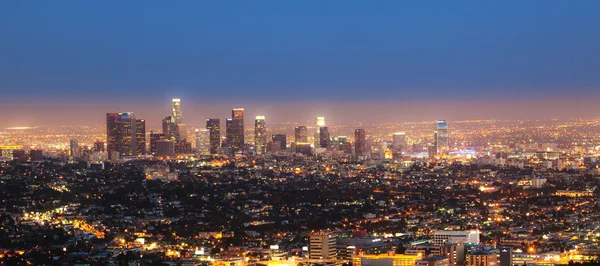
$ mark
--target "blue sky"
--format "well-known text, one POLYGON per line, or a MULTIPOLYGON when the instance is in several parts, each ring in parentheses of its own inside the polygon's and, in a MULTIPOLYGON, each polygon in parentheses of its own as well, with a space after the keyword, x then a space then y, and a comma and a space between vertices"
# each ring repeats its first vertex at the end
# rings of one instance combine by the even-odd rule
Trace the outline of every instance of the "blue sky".
POLYGON ((0 1, 0 14, 0 104, 24 101, 52 103, 61 101, 128 102, 135 98, 149 102, 178 97, 197 103, 242 103, 329 102, 336 103, 370 101, 397 102, 487 100, 600 97, 600 20, 597 16, 600 1, 254 1, 66 1, 0 1))

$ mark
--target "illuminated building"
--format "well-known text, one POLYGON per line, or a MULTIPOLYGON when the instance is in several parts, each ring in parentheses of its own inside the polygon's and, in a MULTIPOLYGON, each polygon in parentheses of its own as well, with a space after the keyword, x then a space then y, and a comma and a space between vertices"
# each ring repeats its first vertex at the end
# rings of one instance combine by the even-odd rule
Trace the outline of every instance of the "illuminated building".
POLYGON ((266 124, 265 117, 263 116, 256 116, 255 123, 255 142, 256 150, 258 154, 262 154, 266 153, 267 134, 266 133, 266 124))
POLYGON ((202 154, 209 154, 210 152, 210 131, 206 129, 197 129, 199 128, 195 129, 195 143, 197 153, 202 154))
POLYGON ((499 258, 500 262, 500 266, 511 266, 513 265, 512 254, 512 248, 501 248, 500 250, 500 254, 499 258))
POLYGON ((79 148, 78 141, 75 139, 71 139, 70 142, 70 155, 73 157, 78 157, 79 155, 79 148))
POLYGON ((440 157, 441 157, 447 154, 449 149, 448 121, 444 120, 438 120, 434 123, 436 124, 434 135, 435 139, 434 140, 434 144, 436 151, 436 155, 440 157))
POLYGON ((174 121, 173 117, 171 116, 166 116, 162 121, 162 129, 163 133, 166 137, 168 139, 174 140, 178 138, 177 131, 177 125, 174 121))
POLYGON ((366 134, 364 129, 355 129, 354 134, 355 144, 354 142, 355 151, 355 155, 358 156, 364 156, 366 153, 366 134))
POLYGON ((443 245, 447 243, 456 244, 467 244, 465 243, 474 244, 479 244, 479 231, 477 230, 455 231, 443 230, 438 230, 434 232, 433 244, 438 245, 443 245))
POLYGON ((220 126, 220 120, 216 118, 211 118, 213 119, 207 119, 206 129, 209 131, 209 148, 210 154, 218 154, 221 145, 220 126))
POLYGON ((308 138, 307 127, 305 126, 296 126, 294 130, 294 137, 295 137, 294 141, 298 143, 304 143, 308 142, 308 138))
POLYGON ((107 113, 107 151, 109 154, 109 159, 117 159, 123 156, 133 156, 141 154, 140 152, 145 152, 145 124, 144 120, 137 120, 135 116, 132 112, 123 112, 119 113, 107 113), (144 138, 138 137, 139 136, 144 136, 144 138), (118 154, 118 157, 113 155, 118 154), (141 127, 138 129, 138 125, 141 127))
POLYGON ((157 146, 157 150, 156 155, 165 157, 166 156, 171 156, 175 155, 175 144, 173 140, 158 140, 156 146, 157 146))
POLYGON ((359 253, 369 255, 385 254, 390 251, 390 247, 389 243, 385 242, 381 238, 369 237, 354 237, 350 238, 339 238, 336 240, 337 258, 344 260, 350 260, 355 254, 359 253))
POLYGON ((13 153, 15 150, 19 150, 23 149, 23 146, 19 145, 3 145, 5 146, 0 146, 0 157, 13 158, 13 153))
POLYGON ((284 134, 274 134, 273 136, 272 134, 272 139, 273 145, 278 146, 277 150, 285 150, 287 146, 286 137, 286 135, 284 134))
POLYGON ((499 264, 498 259, 498 250, 491 249, 489 250, 471 250, 466 256, 466 262, 465 266, 494 266, 499 264))
POLYGON ((163 140, 167 139, 166 135, 162 133, 155 133, 152 131, 151 130, 150 137, 150 152, 152 153, 156 153, 157 151, 157 143, 159 140, 163 140))
POLYGON ((136 122, 136 129, 135 133, 136 139, 136 143, 137 155, 145 155, 147 150, 146 145, 146 137, 145 124, 145 120, 141 119, 137 119, 136 122))
POLYGON ((320 233, 316 233, 309 235, 309 259, 335 259, 337 255, 336 246, 336 236, 326 233, 322 232, 320 233))
POLYGON ((182 123, 182 116, 181 107, 181 103, 180 99, 172 99, 172 115, 173 121, 175 124, 179 124, 182 123))
POLYGON ((355 266, 415 266, 417 260, 421 260, 422 258, 421 254, 413 255, 409 255, 397 254, 390 252, 389 254, 373 255, 361 255, 355 256, 352 260, 352 265, 355 266))
POLYGON ((233 108, 232 111, 232 118, 226 120, 226 141, 231 150, 232 153, 236 153, 241 151, 244 147, 244 108, 233 108))
POLYGON ((95 143, 94 141, 94 147, 93 151, 96 152, 103 152, 105 151, 104 142, 103 142, 99 140, 98 139, 95 143))
POLYGON ((449 261, 448 257, 444 256, 432 256, 424 258, 417 260, 415 266, 447 266, 449 265, 449 261))
POLYGON ((397 133, 393 133, 393 149, 397 151, 405 151, 407 144, 406 134, 403 132, 395 132, 397 133))
POLYGON ((314 140, 313 140, 315 148, 320 147, 321 143, 320 136, 320 128, 325 126, 325 118, 323 117, 316 117, 315 119, 314 136, 314 140))
POLYGON ((329 146, 330 142, 330 134, 328 129, 329 128, 324 126, 319 128, 319 147, 323 148, 327 148, 329 146))

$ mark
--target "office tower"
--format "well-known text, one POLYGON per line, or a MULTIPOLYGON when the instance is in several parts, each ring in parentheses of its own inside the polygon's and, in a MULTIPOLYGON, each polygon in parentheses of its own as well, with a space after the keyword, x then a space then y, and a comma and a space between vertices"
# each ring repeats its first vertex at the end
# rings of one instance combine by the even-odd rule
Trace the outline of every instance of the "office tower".
POLYGON ((329 146, 330 140, 330 135, 328 129, 329 128, 324 126, 319 128, 319 147, 323 148, 327 148, 329 146))
POLYGON ((298 126, 296 127, 295 128, 295 139, 294 141, 298 143, 307 143, 308 141, 307 127, 305 126, 298 126))
POLYGON ((167 138, 168 139, 174 140, 178 138, 177 132, 178 132, 177 128, 177 124, 174 121, 173 117, 171 116, 166 116, 162 121, 162 127, 163 133, 167 138))
POLYGON ((227 145, 231 148, 231 152, 234 153, 240 152, 244 147, 244 108, 233 108, 232 111, 232 118, 226 120, 226 139, 227 145))
POLYGON ((395 132, 397 133, 393 133, 393 142, 392 146, 395 151, 405 151, 407 146, 407 141, 405 132, 395 132))
POLYGON ((103 152, 105 151, 104 142, 103 142, 99 140, 98 139, 95 143, 94 141, 94 147, 93 151, 96 152, 103 152))
POLYGON ((356 156, 364 156, 366 153, 366 134, 364 129, 355 129, 354 135, 355 141, 355 152, 356 156))
POLYGON ((279 145, 278 149, 276 150, 285 150, 287 146, 286 138, 286 134, 275 134, 273 135, 272 136, 272 141, 275 146, 279 145))
POLYGON ((136 122, 136 129, 135 133, 136 137, 136 151, 137 155, 145 155, 147 150, 146 145, 146 137, 145 124, 145 120, 143 119, 137 119, 136 122))
POLYGON ((215 154, 219 153, 219 150, 221 145, 220 126, 220 120, 215 118, 211 119, 207 119, 206 129, 209 131, 210 141, 209 140, 210 146, 210 154, 215 154))
POLYGON ((195 131, 195 144, 196 150, 198 154, 209 154, 210 152, 210 131, 207 129, 202 129, 196 128, 195 131))
POLYGON ((321 143, 320 136, 320 128, 325 126, 325 118, 323 117, 317 117, 315 118, 314 137, 313 141, 314 145, 315 149, 316 148, 320 147, 321 143))
POLYGON ((158 140, 156 146, 157 146, 157 150, 156 155, 159 156, 173 156, 175 153, 175 142, 172 140, 158 140))
POLYGON ((181 102, 180 100, 181 99, 172 99, 172 114, 173 122, 176 124, 181 124, 182 122, 181 102))
POLYGON ((30 160, 33 161, 42 161, 43 159, 43 154, 42 150, 37 149, 33 149, 31 150, 30 151, 30 160))
POLYGON ((117 159, 123 156, 134 156, 140 154, 141 151, 145 151, 145 148, 141 147, 145 145, 145 123, 142 119, 138 121, 132 112, 122 112, 118 113, 106 113, 107 121, 107 151, 109 154, 109 159, 117 159), (142 137, 138 138, 138 135, 144 135, 143 142, 142 141, 142 137), (138 131, 137 127, 139 124, 141 128, 138 131), (137 149, 139 145, 141 149, 137 149))
POLYGON ((440 157, 446 155, 449 150, 449 143, 448 126, 448 122, 445 120, 437 120, 436 123, 435 132, 434 134, 435 138, 434 143, 436 150, 436 155, 440 157))
POLYGON ((257 116, 255 120, 255 143, 257 154, 265 154, 266 152, 266 146, 267 140, 265 116, 257 116))
POLYGON ((165 134, 163 133, 155 133, 152 131, 151 130, 150 137, 150 152, 154 154, 155 153, 158 151, 157 142, 161 140, 166 140, 167 138, 165 134))
POLYGON ((70 155, 73 157, 78 157, 79 155, 79 150, 78 141, 74 139, 71 139, 70 142, 70 155))
POLYGON ((337 255, 336 244, 336 237, 328 233, 322 232, 314 233, 309 236, 309 259, 325 259, 323 260, 331 259, 335 259, 337 255))

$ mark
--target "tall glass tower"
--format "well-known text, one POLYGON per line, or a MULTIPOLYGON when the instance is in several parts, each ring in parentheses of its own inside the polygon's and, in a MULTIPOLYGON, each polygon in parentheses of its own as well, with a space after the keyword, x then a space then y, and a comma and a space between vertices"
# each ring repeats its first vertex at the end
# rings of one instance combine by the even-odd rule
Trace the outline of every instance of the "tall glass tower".
POLYGON ((266 150, 267 134, 265 117, 263 116, 256 116, 255 121, 255 142, 256 150, 258 154, 265 154, 266 150))
POLYGON ((449 141, 448 126, 448 122, 445 120, 437 120, 435 123, 435 130, 434 135, 435 139, 434 142, 436 153, 437 156, 441 157, 447 154, 449 150, 449 141))
POLYGON ((173 99, 172 100, 172 116, 171 116, 175 124, 181 124, 182 122, 181 102, 181 100, 177 98, 173 99))

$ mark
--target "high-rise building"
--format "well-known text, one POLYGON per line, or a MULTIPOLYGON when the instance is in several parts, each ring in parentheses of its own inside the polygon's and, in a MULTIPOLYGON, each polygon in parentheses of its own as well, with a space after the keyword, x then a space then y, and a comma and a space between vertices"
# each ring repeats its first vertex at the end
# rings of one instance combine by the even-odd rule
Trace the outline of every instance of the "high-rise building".
POLYGON ((166 116, 162 121, 162 130, 167 139, 174 140, 178 138, 178 133, 177 135, 178 129, 177 125, 174 121, 173 116, 166 116))
POLYGON ((393 150, 401 152, 401 151, 405 151, 407 146, 407 141, 405 132, 395 132, 397 133, 393 133, 393 145, 392 143, 393 150))
POLYGON ((364 156, 366 153, 366 134, 364 129, 355 129, 355 133, 354 131, 355 137, 355 152, 356 156, 364 156))
POLYGON ((136 149, 137 155, 145 155, 147 152, 146 141, 145 120, 143 119, 137 119, 136 122, 136 134, 135 132, 136 138, 136 149))
POLYGON ((209 147, 210 154, 218 154, 221 146, 220 125, 220 120, 217 118, 213 118, 211 119, 207 119, 206 129, 209 131, 210 144, 209 147))
POLYGON ((198 154, 206 154, 210 153, 210 131, 207 129, 202 129, 196 128, 195 131, 195 144, 196 150, 198 154))
POLYGON ((274 134, 273 136, 272 134, 272 139, 273 145, 278 145, 278 149, 276 150, 285 150, 287 146, 286 138, 286 134, 274 134))
POLYGON ((93 151, 96 152, 103 152, 105 151, 104 142, 103 142, 99 140, 98 139, 95 143, 94 141, 94 147, 93 151))
POLYGON ((321 143, 320 134, 320 128, 325 126, 325 118, 323 117, 317 117, 315 118, 314 133, 314 138, 313 143, 314 141, 314 147, 316 148, 320 147, 321 143))
POLYGON ((266 132, 266 124, 265 117, 263 116, 256 116, 255 123, 255 142, 256 150, 258 154, 265 154, 266 152, 267 135, 266 132))
POLYGON ((445 120, 437 120, 435 123, 435 128, 434 137, 435 135, 434 143, 436 150, 436 155, 440 157, 441 157, 447 154, 449 150, 449 145, 448 122, 445 120))
POLYGON ((323 126, 319 128, 319 138, 320 142, 319 143, 319 147, 323 148, 327 148, 329 146, 330 140, 330 134, 328 128, 328 127, 323 126))
POLYGON ((181 124, 182 122, 181 102, 181 101, 182 100, 175 98, 177 99, 172 99, 172 114, 173 122, 176 124, 181 124))
POLYGON ((307 127, 305 126, 298 126, 296 127, 295 128, 295 137, 294 141, 298 143, 307 143, 308 141, 307 127))
POLYGON ((336 248, 336 236, 330 234, 325 232, 320 232, 318 233, 314 233, 309 236, 309 259, 325 259, 323 260, 331 259, 335 259, 337 255, 336 248))
POLYGON ((140 152, 145 152, 145 142, 145 123, 142 119, 138 121, 132 112, 122 112, 118 113, 106 113, 107 121, 107 149, 110 159, 116 159, 125 156, 133 156, 141 154, 140 152), (142 143, 142 137, 138 138, 138 135, 142 136, 144 136, 142 143), (140 124, 140 130, 136 129, 140 124), (141 149, 137 149, 139 145, 141 149))
POLYGON ((70 142, 70 155, 73 157, 78 157, 79 155, 79 150, 78 141, 75 139, 71 139, 70 142))
POLYGON ((159 140, 156 145, 157 147, 157 153, 156 151, 157 156, 173 156, 175 153, 175 142, 172 140, 159 140))
POLYGON ((230 146, 233 153, 239 152, 243 150, 244 146, 244 108, 233 108, 232 111, 232 117, 233 118, 226 120, 226 138, 228 146, 230 146))
POLYGON ((498 250, 494 249, 487 250, 471 250, 466 256, 466 261, 465 266, 494 266, 499 265, 498 256, 498 250))
POLYGON ((155 152, 156 154, 158 150, 157 143, 160 140, 166 140, 167 138, 165 134, 163 133, 155 133, 151 131, 150 136, 150 152, 154 154, 155 152))

